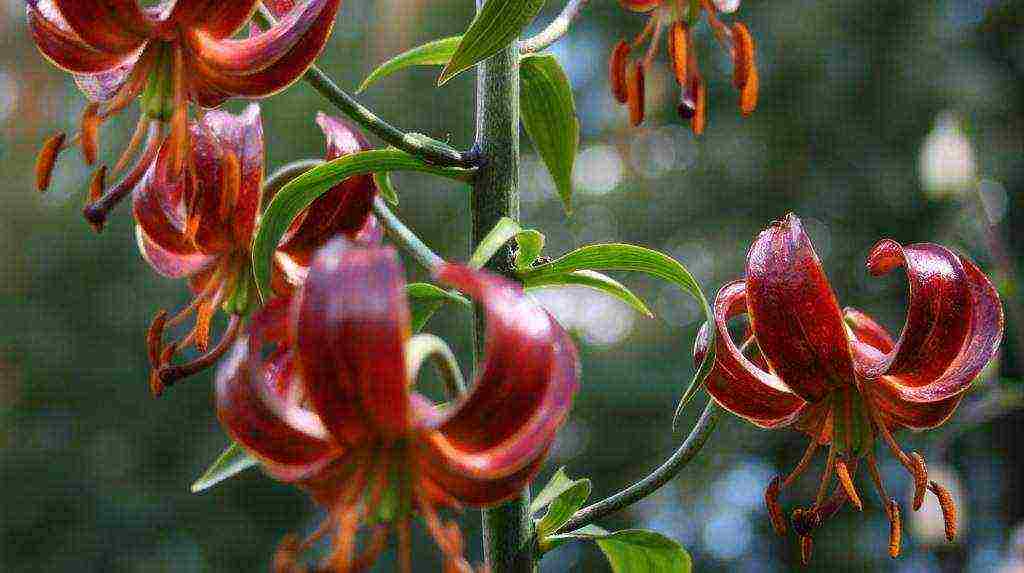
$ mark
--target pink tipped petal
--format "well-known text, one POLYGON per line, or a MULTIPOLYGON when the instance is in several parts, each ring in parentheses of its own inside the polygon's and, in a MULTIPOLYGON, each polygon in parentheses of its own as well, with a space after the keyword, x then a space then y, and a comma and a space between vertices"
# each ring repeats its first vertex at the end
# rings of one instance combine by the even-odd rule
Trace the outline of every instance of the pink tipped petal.
MULTIPOLYGON (((745 312, 747 299, 744 281, 734 281, 723 286, 717 296, 714 309, 716 336, 715 365, 706 380, 706 388, 719 404, 734 414, 741 417, 762 428, 776 428, 788 426, 797 420, 805 408, 806 402, 792 392, 775 376, 761 369, 743 354, 732 339, 728 330, 728 320, 745 312)), ((700 331, 694 350, 695 364, 699 365, 707 351, 708 341, 707 324, 700 331)))
POLYGON ((521 288, 505 279, 458 265, 446 264, 438 272, 437 279, 464 292, 482 304, 486 314, 487 326, 485 358, 471 392, 461 403, 443 411, 420 412, 421 422, 438 430, 430 436, 430 445, 452 470, 461 474, 491 479, 511 475, 534 461, 546 448, 569 412, 578 383, 578 360, 573 343, 563 329, 535 302, 523 294, 521 288))
POLYGON ((136 235, 140 252, 146 262, 161 276, 174 279, 192 276, 211 267, 218 259, 214 256, 206 255, 198 252, 186 253, 178 253, 165 250, 147 236, 145 232, 140 226, 136 225, 136 235))
POLYGON ((70 72, 84 74, 91 74, 110 71, 125 63, 126 59, 132 57, 132 53, 119 53, 113 54, 97 50, 89 46, 71 31, 61 19, 51 19, 45 8, 52 12, 52 3, 46 0, 41 0, 35 7, 31 4, 27 4, 27 16, 30 31, 37 47, 44 56, 57 67, 70 72))
POLYGON ((906 322, 894 350, 868 372, 870 376, 884 374, 899 377, 905 386, 916 386, 930 383, 947 370, 971 334, 972 284, 961 258, 951 251, 938 245, 922 243, 904 247, 894 241, 884 239, 873 248, 868 257, 867 268, 873 275, 878 276, 905 265, 909 288, 908 305, 906 322))
POLYGON ((266 97, 284 89, 299 78, 309 67, 322 51, 333 27, 335 15, 340 7, 340 0, 310 0, 319 6, 318 17, 290 51, 271 65, 257 72, 243 75, 223 73, 211 68, 201 61, 193 61, 195 72, 201 75, 201 80, 214 90, 218 90, 223 93, 241 97, 266 97))
POLYGON ((79 88, 90 101, 101 103, 112 100, 128 79, 139 59, 141 51, 126 58, 111 69, 97 73, 83 74, 74 74, 74 78, 79 88))
POLYGON ((325 138, 325 159, 329 161, 338 158, 370 149, 371 145, 362 133, 346 121, 319 111, 315 121, 321 129, 325 138))
POLYGON ((817 256, 797 216, 790 214, 761 233, 748 252, 746 286, 747 304, 758 343, 772 369, 794 393, 811 402, 821 400, 829 390, 854 381, 853 363, 842 316, 834 294, 817 256))
POLYGON ((988 278, 970 261, 960 258, 969 294, 967 307, 951 309, 946 312, 956 312, 959 319, 967 324, 967 332, 952 357, 937 355, 933 360, 948 365, 937 377, 927 380, 913 373, 896 375, 884 374, 875 383, 875 391, 881 400, 892 409, 892 415, 904 425, 913 428, 930 428, 942 423, 955 408, 956 404, 998 349, 1004 331, 1004 314, 997 292, 988 278))
POLYGON ((336 446, 286 422, 265 400, 265 395, 272 394, 284 401, 292 385, 293 367, 291 352, 279 351, 265 359, 256 351, 262 344, 249 338, 260 337, 261 331, 267 329, 261 323, 285 320, 287 315, 286 301, 281 300, 270 304, 255 317, 249 334, 242 336, 219 366, 216 377, 216 398, 218 417, 233 439, 262 460, 284 466, 304 466, 322 461, 326 457, 336 455, 339 451, 336 446))
POLYGON ((116 18, 103 0, 49 0, 60 13, 70 29, 84 42, 95 50, 112 54, 124 55, 138 48, 145 38, 133 33, 116 18))
POLYGON ((247 75, 259 72, 274 64, 294 49, 320 17, 328 0, 313 0, 308 2, 300 9, 291 11, 273 27, 246 38, 235 39, 226 37, 216 29, 189 28, 186 37, 192 53, 203 62, 212 72, 230 74, 247 75))
POLYGON ((356 441, 370 428, 386 437, 399 437, 410 428, 409 395, 403 346, 409 335, 409 314, 404 287, 403 273, 396 253, 391 248, 360 248, 338 237, 317 252, 302 290, 297 321, 297 345, 302 377, 313 406, 338 441, 344 443, 356 441))

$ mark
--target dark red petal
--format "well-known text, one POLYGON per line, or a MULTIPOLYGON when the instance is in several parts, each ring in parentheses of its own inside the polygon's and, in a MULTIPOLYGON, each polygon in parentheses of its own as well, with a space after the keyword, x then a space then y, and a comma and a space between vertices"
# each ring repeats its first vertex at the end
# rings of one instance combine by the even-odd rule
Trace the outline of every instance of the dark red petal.
POLYGON ((302 290, 298 308, 296 338, 301 375, 313 407, 338 441, 344 443, 359 442, 368 430, 389 437, 400 437, 409 430, 411 422, 404 344, 409 336, 409 311, 405 294, 403 272, 396 253, 390 248, 360 248, 341 238, 336 238, 317 252, 302 290))
POLYGON ((134 33, 123 25, 112 13, 102 0, 39 0, 38 5, 50 2, 63 17, 69 28, 86 44, 96 50, 112 54, 124 55, 139 48, 145 38, 134 33))
POLYGON ((249 332, 241 337, 219 366, 216 377, 216 401, 218 417, 233 439, 262 460, 285 466, 306 466, 319 463, 340 453, 337 445, 294 426, 285 421, 276 410, 267 403, 267 396, 273 396, 284 403, 291 389, 294 365, 291 351, 279 350, 266 359, 259 355, 263 335, 275 328, 282 328, 279 323, 287 318, 287 299, 276 299, 254 316, 249 332))
MULTIPOLYGON (((743 354, 732 339, 728 330, 728 320, 746 312, 746 288, 743 281, 734 281, 723 286, 717 296, 714 308, 716 334, 716 357, 714 365, 706 380, 706 388, 719 404, 731 412, 762 428, 776 428, 788 426, 798 419, 807 403, 792 392, 774 375, 761 369, 743 354)), ((699 334, 694 349, 694 359, 696 366, 702 362, 708 347, 708 325, 704 325, 699 334)))
POLYGON ((165 250, 147 236, 145 232, 140 226, 136 225, 136 235, 140 252, 143 257, 157 273, 165 277, 178 279, 191 276, 209 268, 217 261, 219 257, 203 254, 195 251, 190 253, 186 252, 177 253, 165 250))
POLYGON ((319 11, 317 18, 297 43, 294 48, 272 65, 254 73, 242 74, 220 73, 198 60, 192 61, 194 72, 200 74, 202 81, 212 89, 232 96, 251 97, 266 97, 284 89, 299 78, 307 70, 323 49, 333 27, 335 15, 340 7, 341 0, 310 0, 319 11))
POLYGON ((240 30, 250 19, 257 8, 258 0, 233 0, 216 2, 212 11, 205 13, 194 24, 208 33, 214 38, 228 38, 240 30))
POLYGON ((889 332, 868 315, 852 307, 846 307, 844 311, 844 321, 858 340, 870 345, 874 348, 883 353, 891 351, 895 344, 889 332))
MULTIPOLYGON (((921 282, 920 258, 907 256, 908 276, 918 275, 918 279, 911 279, 911 308, 917 307, 914 329, 929 326, 927 340, 917 346, 931 349, 924 360, 917 362, 901 357, 901 351, 912 346, 902 346, 903 339, 914 341, 920 338, 916 333, 906 334, 911 327, 910 313, 900 342, 890 354, 862 360, 875 366, 893 363, 892 367, 875 381, 872 387, 888 414, 905 426, 913 428, 929 428, 941 424, 951 414, 960 398, 997 351, 1003 335, 1004 323, 1003 310, 996 290, 989 280, 971 261, 957 257, 968 296, 966 303, 950 307, 948 294, 959 289, 928 288, 928 281, 921 282), (953 316, 966 327, 954 348, 949 348, 950 329, 960 330, 960 324, 949 327, 945 316, 928 318, 927 314, 936 311, 953 316), (896 364, 910 364, 916 368, 895 373, 896 364), (942 371, 935 372, 934 364, 942 365, 942 371), (915 291, 914 284, 923 285, 915 291)), ((950 265, 942 273, 944 277, 949 278, 950 265)))
POLYGON ((275 17, 280 18, 294 8, 295 4, 295 0, 263 0, 263 4, 268 8, 275 17))
POLYGON ((462 474, 455 471, 445 464, 445 459, 429 453, 420 457, 422 479, 428 480, 423 485, 426 495, 435 498, 435 502, 444 505, 445 499, 453 499, 462 504, 478 508, 493 506, 508 500, 520 493, 530 482, 539 470, 548 451, 544 449, 529 463, 517 471, 504 477, 490 479, 462 474), (433 488, 438 488, 443 495, 434 495, 433 488))
POLYGON ((108 71, 116 68, 130 58, 138 56, 132 52, 110 54, 94 49, 84 42, 70 30, 60 14, 55 12, 51 0, 40 0, 37 4, 27 3, 27 15, 30 32, 38 48, 45 57, 59 68, 76 73, 95 73, 108 71))
POLYGON ((533 462, 549 448, 556 432, 568 414, 578 385, 579 367, 575 348, 567 333, 534 301, 525 295, 520 287, 503 278, 457 265, 445 264, 438 270, 437 279, 464 292, 482 304, 486 315, 487 329, 484 361, 470 393, 461 403, 442 410, 431 408, 418 413, 419 423, 437 430, 429 436, 429 445, 452 472, 480 478, 496 479, 514 474, 533 462))
POLYGON ((191 53, 202 61, 212 72, 246 75, 261 71, 274 64, 293 49, 316 22, 323 8, 323 0, 307 2, 301 9, 291 11, 273 27, 245 38, 231 38, 221 34, 219 30, 212 30, 195 27, 187 30, 186 37, 191 53))
POLYGON ((772 369, 791 390, 811 403, 822 399, 829 390, 854 381, 853 363, 842 316, 834 294, 817 256, 797 217, 791 214, 761 233, 748 252, 746 285, 747 304, 757 341, 772 369))

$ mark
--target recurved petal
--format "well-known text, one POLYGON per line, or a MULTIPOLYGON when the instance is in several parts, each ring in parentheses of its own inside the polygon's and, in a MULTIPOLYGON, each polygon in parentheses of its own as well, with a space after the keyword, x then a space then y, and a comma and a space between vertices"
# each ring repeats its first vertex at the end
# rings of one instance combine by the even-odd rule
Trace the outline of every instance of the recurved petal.
POLYGON ((409 336, 409 312, 405 293, 402 269, 393 248, 359 248, 339 236, 317 251, 302 290, 298 306, 296 337, 302 379, 314 409, 337 440, 343 443, 359 442, 368 431, 393 438, 407 433, 411 421, 404 344, 409 336))
POLYGON ((445 458, 437 456, 431 450, 426 450, 424 455, 418 457, 423 477, 427 480, 424 485, 427 496, 434 497, 434 502, 443 505, 446 500, 453 499, 459 503, 475 507, 490 507, 508 500, 522 492, 523 488, 533 479, 543 463, 547 450, 542 451, 529 463, 513 473, 499 478, 486 478, 474 475, 466 475, 453 470, 445 462, 445 458))
MULTIPOLYGON (((937 340, 924 346, 935 345, 927 359, 917 362, 907 361, 917 368, 896 373, 894 367, 883 373, 875 383, 878 400, 882 401, 888 413, 904 425, 913 428, 930 428, 942 423, 951 414, 957 403, 973 381, 997 351, 1003 335, 1004 323, 1003 310, 997 292, 989 280, 971 261, 959 258, 968 294, 967 302, 962 306, 947 306, 948 299, 931 300, 929 311, 939 310, 954 315, 966 325, 966 330, 959 339, 957 347, 950 347, 947 341, 937 340), (941 371, 935 373, 933 363, 944 365, 941 371)), ((949 334, 943 330, 944 316, 930 321, 928 339, 941 339, 949 334)), ((886 357, 876 357, 876 364, 900 364, 901 343, 897 343, 896 348, 886 357)), ((911 306, 927 304, 920 299, 915 303, 913 281, 911 291, 911 306)), ((917 298, 928 292, 940 297, 939 291, 925 289, 924 293, 918 290, 917 298)), ((908 314, 908 325, 904 329, 904 337, 911 322, 908 314)), ((908 275, 913 273, 908 262, 908 275)))
MULTIPOLYGON (((787 388, 776 376, 761 369, 743 354, 732 339, 728 330, 728 320, 745 312, 747 300, 746 287, 743 281, 734 281, 723 286, 717 295, 714 308, 716 339, 715 363, 706 380, 706 388, 715 400, 726 409, 760 427, 773 429, 790 425, 799 417, 805 408, 806 402, 787 388)), ((702 362, 708 347, 708 327, 706 323, 699 333, 694 348, 694 361, 697 366, 702 362)))
POLYGON ((782 221, 777 221, 760 234, 748 252, 746 286, 747 305, 758 343, 772 369, 792 392, 811 402, 821 400, 829 389, 854 382, 853 363, 842 316, 834 294, 817 256, 797 216, 790 214, 782 221))
MULTIPOLYGON (((261 71, 274 64, 293 49, 320 17, 326 0, 312 0, 299 9, 290 11, 273 27, 245 38, 227 38, 219 28, 192 27, 187 30, 186 37, 192 53, 214 72, 219 73, 248 75, 261 71)), ((233 4, 251 4, 247 18, 255 4, 247 1, 233 4)), ((228 7, 233 3, 225 2, 228 7)))
POLYGON ((174 279, 189 277, 209 268, 217 261, 217 257, 201 253, 197 251, 189 252, 171 252, 163 248, 147 236, 141 226, 136 225, 136 236, 140 252, 145 261, 161 276, 174 279))
POLYGON ((40 0, 35 3, 28 3, 26 9, 30 32, 40 52, 56 66, 69 72, 91 74, 113 70, 124 63, 134 55, 130 52, 124 53, 108 53, 93 48, 87 44, 70 29, 60 13, 56 11, 51 0, 40 0))
POLYGON ((212 89, 232 96, 249 97, 267 97, 285 88, 298 79, 309 67, 322 51, 333 27, 335 15, 340 7, 341 0, 311 0, 308 9, 317 9, 317 16, 298 40, 294 47, 273 64, 253 73, 230 73, 217 71, 201 60, 192 61, 194 71, 202 76, 202 81, 212 89))
POLYGON ((114 98, 117 93, 127 81, 139 59, 141 52, 129 56, 109 70, 96 73, 82 74, 78 73, 74 74, 75 81, 79 88, 90 101, 99 103, 106 102, 114 98))
POLYGON ((469 395, 460 403, 444 410, 433 408, 418 413, 420 425, 436 429, 427 440, 435 453, 453 473, 485 479, 495 479, 513 475, 543 455, 569 412, 578 383, 579 369, 576 350, 567 333, 534 301, 525 295, 520 287, 500 277, 454 264, 444 264, 437 274, 438 280, 462 291, 481 303, 486 315, 487 330, 484 362, 478 369, 479 374, 469 395))
POLYGON ((182 210, 173 206, 180 206, 181 197, 190 192, 186 189, 189 185, 187 178, 168 178, 163 171, 161 163, 167 163, 166 152, 161 151, 155 163, 151 165, 133 192, 133 214, 137 224, 148 239, 166 252, 189 255, 196 253, 195 245, 184 235, 184 216, 182 210))
POLYGON ((888 330, 868 315, 857 309, 848 306, 844 311, 844 321, 858 340, 869 345, 883 353, 891 351, 895 344, 888 330))
POLYGON ((268 8, 275 17, 280 18, 294 8, 295 4, 295 0, 263 0, 263 4, 268 8))
POLYGON ((284 419, 278 409, 268 404, 268 398, 285 404, 289 402, 293 384, 294 370, 293 357, 290 350, 279 348, 266 357, 261 356, 262 338, 269 330, 284 328, 279 323, 287 319, 287 299, 276 299, 254 316, 249 332, 239 338, 227 357, 221 362, 216 375, 216 405, 219 419, 232 438, 263 461, 282 467, 282 473, 289 467, 305 467, 320 463, 340 453, 340 448, 329 440, 317 436, 316 418, 308 418, 309 427, 296 426, 284 419))
POLYGON ((208 132, 213 134, 223 148, 233 153, 239 164, 239 187, 237 196, 231 199, 232 205, 230 209, 236 241, 247 243, 251 238, 260 208, 265 159, 263 132, 259 105, 251 102, 242 113, 237 115, 222 111, 213 110, 203 115, 202 123, 208 132))
POLYGON ((204 31, 214 38, 226 38, 235 34, 249 21, 256 9, 259 0, 233 0, 225 1, 214 2, 212 9, 196 21, 196 26, 204 31))
POLYGON ((624 8, 631 11, 641 13, 649 12, 660 6, 665 0, 619 0, 619 4, 624 8))
POLYGON ((46 3, 51 4, 63 17, 68 27, 87 45, 98 51, 114 54, 124 55, 139 48, 146 38, 135 33, 116 17, 106 2, 99 0, 38 0, 37 6, 46 3))

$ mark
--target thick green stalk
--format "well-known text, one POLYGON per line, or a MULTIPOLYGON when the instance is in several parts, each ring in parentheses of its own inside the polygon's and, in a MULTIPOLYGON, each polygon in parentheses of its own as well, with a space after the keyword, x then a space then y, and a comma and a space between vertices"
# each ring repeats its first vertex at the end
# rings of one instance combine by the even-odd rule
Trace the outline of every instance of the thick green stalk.
MULTIPOLYGON (((519 218, 519 62, 518 41, 478 66, 476 148, 482 160, 472 191, 472 251, 502 217, 519 218)), ((485 559, 492 573, 523 573, 537 571, 537 562, 532 519, 529 513, 530 493, 528 487, 520 496, 495 508, 485 510, 482 515, 485 559)), ((513 253, 511 245, 506 245, 487 263, 488 270, 512 277, 513 253)), ((477 306, 475 326, 476 354, 482 357, 484 338, 483 314, 477 306)), ((478 11, 483 0, 477 0, 478 11)))

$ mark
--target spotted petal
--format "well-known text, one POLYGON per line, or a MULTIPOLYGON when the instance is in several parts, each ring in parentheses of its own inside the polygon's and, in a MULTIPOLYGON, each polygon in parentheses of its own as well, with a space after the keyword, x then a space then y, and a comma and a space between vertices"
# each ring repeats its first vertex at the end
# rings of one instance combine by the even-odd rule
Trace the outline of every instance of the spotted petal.
MULTIPOLYGON (((776 428, 788 426, 797 420, 805 409, 806 402, 787 388, 778 377, 761 369, 743 354, 732 339, 728 329, 728 320, 746 312, 747 300, 746 287, 743 281, 734 281, 723 286, 717 296, 714 307, 715 327, 717 331, 715 363, 706 380, 706 389, 718 403, 731 412, 762 428, 776 428)), ((704 325, 699 334, 694 349, 694 363, 699 366, 706 354, 708 343, 708 325, 704 325)))
POLYGON ((841 312, 833 292, 817 256, 797 216, 790 214, 761 233, 748 252, 746 286, 747 304, 756 338, 768 362, 787 387, 807 401, 815 402, 821 400, 829 390, 854 381, 853 363, 841 312))
POLYGON ((458 265, 446 264, 438 272, 437 279, 462 291, 481 303, 486 314, 487 325, 485 358, 471 392, 461 403, 443 411, 434 409, 420 422, 437 430, 430 435, 429 444, 452 473, 484 479, 497 479, 513 475, 536 461, 546 450, 569 412, 578 383, 579 370, 577 353, 569 336, 547 312, 523 293, 520 287, 502 278, 458 265))

